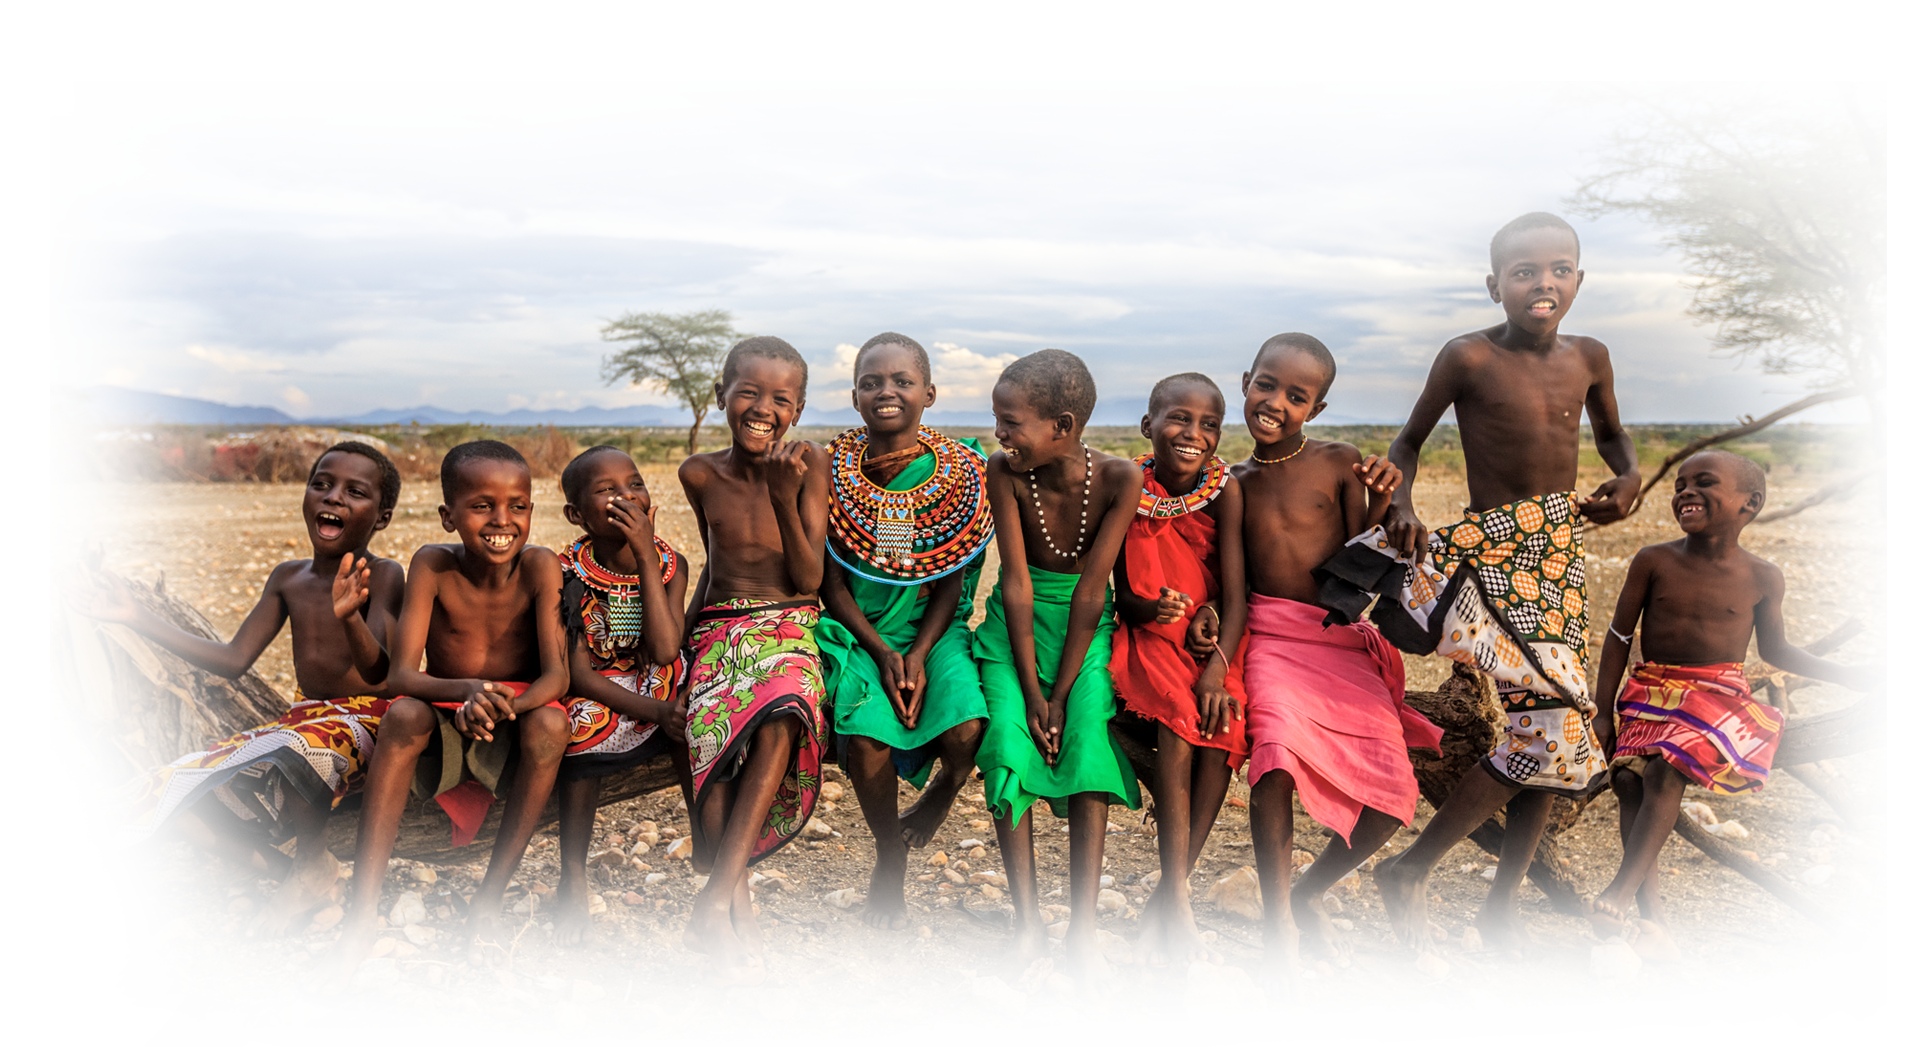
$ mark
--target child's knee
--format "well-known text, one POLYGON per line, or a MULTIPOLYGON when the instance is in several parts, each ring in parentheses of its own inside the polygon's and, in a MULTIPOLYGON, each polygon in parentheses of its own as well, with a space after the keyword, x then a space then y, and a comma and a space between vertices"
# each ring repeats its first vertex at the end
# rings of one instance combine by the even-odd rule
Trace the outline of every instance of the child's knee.
POLYGON ((542 765, 557 764, 564 754, 569 735, 567 715, 563 711, 547 705, 518 715, 520 745, 528 758, 542 765))
POLYGON ((437 729, 437 718, 432 706, 412 698, 403 697, 393 700, 381 718, 378 729, 378 737, 381 742, 403 745, 425 745, 437 729))

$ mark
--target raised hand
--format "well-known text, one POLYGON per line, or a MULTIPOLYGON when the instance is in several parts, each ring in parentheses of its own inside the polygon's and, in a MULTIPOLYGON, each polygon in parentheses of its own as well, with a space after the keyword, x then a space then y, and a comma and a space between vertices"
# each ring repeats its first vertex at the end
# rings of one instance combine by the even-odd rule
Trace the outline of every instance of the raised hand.
POLYGON ((1619 521, 1625 517, 1640 489, 1641 480, 1637 472, 1629 472, 1603 483, 1579 505, 1580 512, 1591 522, 1604 525, 1619 521))
POLYGON ((766 477, 770 499, 774 504, 793 503, 797 498, 809 467, 806 458, 813 445, 808 440, 787 441, 783 440, 770 450, 766 459, 766 477))
POLYGON ((356 558, 344 555, 332 583, 333 610, 337 619, 344 620, 357 613, 370 600, 370 584, 371 568, 368 558, 356 558))
POLYGON ((634 501, 623 498, 616 498, 608 504, 607 513, 609 521, 624 537, 629 545, 642 555, 642 563, 648 562, 646 556, 651 555, 655 533, 657 506, 649 505, 643 512, 634 501))
POLYGON ((1353 470, 1373 496, 1390 495, 1402 484, 1403 472, 1384 456, 1370 455, 1352 466, 1353 470))
POLYGON ((1416 562, 1422 562, 1426 554, 1427 538, 1427 529, 1411 508, 1395 503, 1388 508, 1383 524, 1388 543, 1403 554, 1409 556, 1416 562))
POLYGON ((1159 591, 1160 595, 1156 605, 1156 614, 1155 623, 1160 624, 1172 624, 1185 618, 1194 602, 1191 596, 1162 586, 1159 591))
POLYGON ((140 608, 123 580, 110 572, 102 570, 94 574, 89 583, 79 587, 69 596, 69 604, 77 612, 99 620, 129 625, 139 614, 140 608))

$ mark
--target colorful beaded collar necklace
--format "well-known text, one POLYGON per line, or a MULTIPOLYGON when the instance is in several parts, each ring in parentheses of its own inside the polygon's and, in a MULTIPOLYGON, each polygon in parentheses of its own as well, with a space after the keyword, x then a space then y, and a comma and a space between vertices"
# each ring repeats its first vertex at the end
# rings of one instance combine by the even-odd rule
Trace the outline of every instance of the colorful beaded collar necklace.
POLYGON ((929 477, 907 490, 891 490, 870 480, 863 471, 869 435, 865 427, 849 430, 833 440, 827 448, 832 464, 829 549, 840 563, 861 578, 891 584, 916 584, 938 578, 967 564, 992 538, 993 526, 985 489, 985 459, 978 452, 923 425, 916 436, 935 460, 929 477))
MULTIPOLYGON (((638 576, 621 574, 598 563, 592 556, 591 536, 581 535, 562 555, 562 570, 570 569, 589 588, 604 595, 607 612, 607 636, 617 647, 627 647, 638 643, 642 637, 643 600, 638 576)), ((678 556, 669 545, 656 535, 653 540, 658 555, 663 583, 671 581, 678 567, 678 556)))
MULTIPOLYGON (((1196 488, 1183 495, 1159 495, 1144 487, 1136 513, 1154 519, 1168 519, 1190 513, 1204 507, 1217 497, 1223 489, 1228 473, 1226 463, 1216 455, 1208 463, 1196 488)), ((1154 455, 1148 454, 1134 458, 1149 480, 1153 477, 1154 455)))

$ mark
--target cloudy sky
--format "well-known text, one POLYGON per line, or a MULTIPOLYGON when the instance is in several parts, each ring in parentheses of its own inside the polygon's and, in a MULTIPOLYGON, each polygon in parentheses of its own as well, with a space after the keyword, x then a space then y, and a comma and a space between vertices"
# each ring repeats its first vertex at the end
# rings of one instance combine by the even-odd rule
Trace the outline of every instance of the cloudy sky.
MULTIPOLYGON (((812 403, 844 406, 850 345, 892 328, 934 347, 944 408, 983 409, 992 377, 1011 357, 1051 345, 1082 354, 1120 421, 1159 375, 1196 368, 1233 382, 1266 335, 1300 329, 1323 338, 1342 361, 1329 415, 1397 421, 1411 404, 1434 352, 1448 337, 1501 319, 1482 288, 1489 234, 1512 216, 1560 203, 1631 115, 1630 87, 1191 85, 924 85, 875 80, 860 84, 643 85, 75 86, 54 137, 57 385, 110 384, 326 416, 421 404, 481 410, 664 402, 658 394, 601 384, 599 326, 624 310, 731 309, 741 329, 784 336, 816 363, 812 403)), ((1783 405, 1802 385, 1712 355, 1707 332, 1686 319, 1684 273, 1655 230, 1621 219, 1581 221, 1587 282, 1566 327, 1610 344, 1626 419, 1718 421, 1783 405)))

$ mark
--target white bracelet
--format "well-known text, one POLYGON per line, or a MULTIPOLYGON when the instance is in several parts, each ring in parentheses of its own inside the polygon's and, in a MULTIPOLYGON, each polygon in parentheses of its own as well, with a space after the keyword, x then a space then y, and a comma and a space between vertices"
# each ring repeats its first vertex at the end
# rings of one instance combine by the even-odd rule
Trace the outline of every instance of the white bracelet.
POLYGON ((1627 634, 1623 635, 1609 626, 1608 631, 1611 635, 1620 640, 1624 644, 1631 647, 1633 640, 1633 634, 1627 634))

